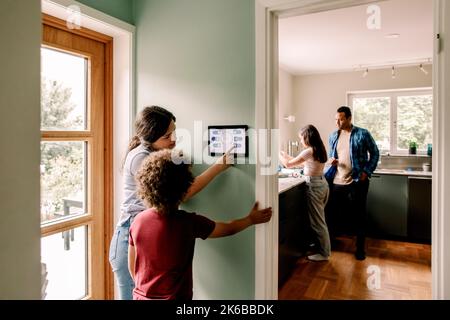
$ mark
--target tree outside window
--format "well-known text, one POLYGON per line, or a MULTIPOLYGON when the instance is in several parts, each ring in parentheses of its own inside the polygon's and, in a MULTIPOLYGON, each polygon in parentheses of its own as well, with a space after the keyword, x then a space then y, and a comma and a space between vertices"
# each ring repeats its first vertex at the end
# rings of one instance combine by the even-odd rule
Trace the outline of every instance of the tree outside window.
POLYGON ((433 98, 431 90, 419 91, 408 90, 408 91, 377 93, 352 94, 348 97, 353 110, 353 123, 357 126, 365 128, 369 130, 374 138, 379 148, 383 152, 388 152, 392 154, 403 154, 407 153, 411 142, 416 142, 419 153, 425 153, 428 145, 432 143, 432 122, 433 98))
POLYGON ((420 151, 426 151, 428 144, 432 143, 432 112, 433 106, 432 99, 432 95, 422 95, 418 96, 399 96, 397 102, 397 120, 398 118, 397 127, 397 143, 398 149, 407 150, 410 142, 414 140, 417 144, 417 149, 420 151))
POLYGON ((374 97, 372 98, 358 98, 354 99, 353 104, 354 122, 357 126, 365 128, 369 130, 381 151, 389 151, 390 147, 390 104, 391 99, 388 97, 374 97))

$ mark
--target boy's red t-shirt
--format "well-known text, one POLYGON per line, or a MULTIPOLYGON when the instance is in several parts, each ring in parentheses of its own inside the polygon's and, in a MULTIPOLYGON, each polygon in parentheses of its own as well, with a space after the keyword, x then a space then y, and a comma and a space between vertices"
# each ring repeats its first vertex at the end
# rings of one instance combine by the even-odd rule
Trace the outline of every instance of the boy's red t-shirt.
POLYGON ((148 209, 137 215, 130 228, 129 241, 130 245, 134 246, 136 251, 135 278, 135 287, 133 294, 133 299, 167 299, 188 300, 192 299, 192 263, 196 238, 206 239, 215 228, 215 222, 201 215, 180 210, 166 215, 161 215, 154 209, 148 209))

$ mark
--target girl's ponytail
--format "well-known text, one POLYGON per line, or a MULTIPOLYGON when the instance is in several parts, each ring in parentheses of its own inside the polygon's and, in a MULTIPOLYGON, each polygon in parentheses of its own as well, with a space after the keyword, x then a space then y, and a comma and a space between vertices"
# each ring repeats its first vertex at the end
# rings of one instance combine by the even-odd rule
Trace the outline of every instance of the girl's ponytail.
POLYGON ((127 153, 139 146, 141 143, 140 138, 136 135, 132 137, 129 143, 129 144, 128 148, 127 153))

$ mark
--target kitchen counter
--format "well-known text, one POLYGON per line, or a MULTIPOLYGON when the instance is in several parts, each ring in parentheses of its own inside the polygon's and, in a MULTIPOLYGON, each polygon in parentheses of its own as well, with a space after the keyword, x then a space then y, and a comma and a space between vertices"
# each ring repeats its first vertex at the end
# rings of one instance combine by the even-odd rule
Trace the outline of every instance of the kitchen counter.
POLYGON ((374 174, 383 174, 394 175, 409 176, 428 177, 432 178, 432 172, 419 171, 414 170, 410 171, 411 170, 397 169, 379 169, 375 170, 374 174))
MULTIPOLYGON (((400 169, 377 169, 373 174, 388 175, 411 176, 432 178, 432 172, 418 171, 412 171, 400 169)), ((278 190, 279 194, 287 191, 305 182, 306 182, 305 178, 301 177, 288 177, 278 178, 278 190)))
POLYGON ((278 238, 279 240, 278 279, 280 287, 287 279, 295 268, 297 259, 303 255, 309 247, 311 235, 309 217, 307 212, 306 189, 305 179, 301 177, 279 177, 278 183, 279 189, 279 230, 278 238))
POLYGON ((295 178, 293 177, 288 177, 284 178, 279 178, 278 181, 278 188, 279 194, 280 194, 289 190, 305 182, 306 180, 302 177, 295 178))

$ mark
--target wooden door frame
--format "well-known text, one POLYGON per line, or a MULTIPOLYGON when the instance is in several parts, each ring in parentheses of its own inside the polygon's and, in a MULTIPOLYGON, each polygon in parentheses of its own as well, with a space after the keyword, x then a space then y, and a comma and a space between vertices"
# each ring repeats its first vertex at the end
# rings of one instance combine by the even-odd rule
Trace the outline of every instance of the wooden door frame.
MULTIPOLYGON (((103 279, 102 288, 104 288, 103 292, 94 292, 94 297, 99 297, 108 299, 113 297, 113 278, 108 259, 108 253, 109 243, 113 233, 113 211, 114 213, 113 200, 114 193, 113 184, 113 87, 113 38, 105 35, 85 28, 79 29, 68 29, 66 21, 43 13, 42 24, 73 34, 99 42, 104 44, 104 99, 102 116, 103 120, 103 151, 99 149, 99 154, 95 155, 95 159, 102 159, 102 178, 104 187, 103 194, 102 209, 103 217, 94 218, 94 224, 96 221, 102 223, 103 240, 104 248, 96 248, 102 251, 103 279)), ((95 247, 94 242, 89 248, 95 247)), ((89 292, 93 292, 90 286, 89 292)), ((67 49, 58 46, 61 49, 67 49)), ((69 47, 67 50, 72 51, 69 47)), ((89 254, 92 251, 88 250, 89 254)))
MULTIPOLYGON (((434 115, 433 125, 435 132, 433 136, 433 164, 432 253, 432 285, 433 299, 450 299, 450 199, 443 194, 450 189, 450 164, 445 164, 445 159, 450 159, 450 144, 446 140, 450 135, 450 113, 445 111, 450 103, 450 92, 444 89, 450 81, 450 64, 444 54, 450 55, 450 50, 444 48, 437 42, 435 46, 433 69, 434 115)), ((256 129, 278 129, 278 17, 295 16, 378 2, 373 0, 255 0, 256 54, 256 129)), ((263 167, 258 160, 256 168, 255 196, 265 206, 273 206, 273 223, 257 226, 255 240, 255 299, 278 299, 278 204, 277 175, 261 175, 263 167)), ((443 0, 433 0, 434 12, 435 34, 450 34, 450 4, 443 0)), ((272 150, 268 140, 265 146, 257 146, 266 150, 272 150)))
MULTIPOLYGON (((135 99, 135 39, 136 27, 130 24, 92 8, 74 0, 41 0, 42 12, 59 18, 63 20, 68 20, 72 11, 68 8, 79 8, 81 16, 81 28, 85 27, 103 34, 112 37, 114 42, 113 51, 114 58, 112 67, 113 71, 113 107, 112 111, 113 115, 113 132, 112 136, 113 142, 113 176, 112 174, 114 192, 114 196, 111 203, 113 203, 113 221, 111 221, 111 228, 113 229, 118 220, 120 213, 120 205, 123 200, 123 195, 120 191, 123 184, 123 178, 121 170, 121 163, 125 156, 128 143, 132 133, 133 123, 136 112, 135 99)), ((114 299, 115 295, 115 287, 111 270, 108 274, 109 278, 106 290, 106 299, 114 299)), ((109 248, 105 247, 107 253, 109 248)))

